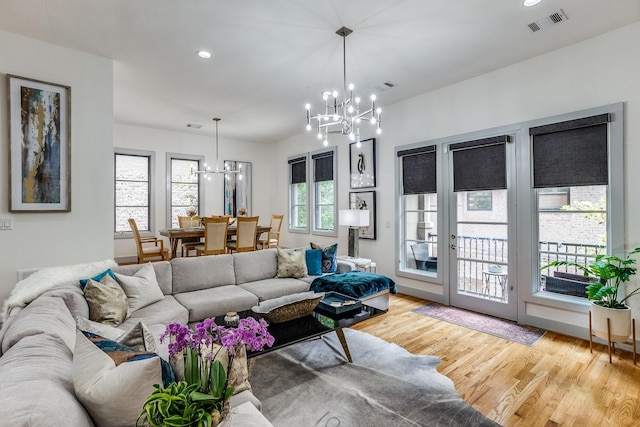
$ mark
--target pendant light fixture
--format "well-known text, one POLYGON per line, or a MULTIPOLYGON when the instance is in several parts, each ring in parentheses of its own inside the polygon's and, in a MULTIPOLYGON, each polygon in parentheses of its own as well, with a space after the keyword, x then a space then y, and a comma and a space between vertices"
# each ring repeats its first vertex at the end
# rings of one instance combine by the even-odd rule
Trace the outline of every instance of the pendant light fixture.
POLYGON ((218 124, 221 119, 219 118, 213 118, 215 125, 215 170, 212 170, 211 167, 204 163, 204 170, 196 170, 192 169, 191 172, 192 176, 202 175, 211 181, 211 175, 220 174, 224 174, 226 179, 229 179, 229 174, 237 174, 237 179, 242 181, 241 164, 239 164, 237 170, 232 169, 230 164, 226 163, 221 171, 218 166, 219 162, 219 152, 218 129, 218 124))

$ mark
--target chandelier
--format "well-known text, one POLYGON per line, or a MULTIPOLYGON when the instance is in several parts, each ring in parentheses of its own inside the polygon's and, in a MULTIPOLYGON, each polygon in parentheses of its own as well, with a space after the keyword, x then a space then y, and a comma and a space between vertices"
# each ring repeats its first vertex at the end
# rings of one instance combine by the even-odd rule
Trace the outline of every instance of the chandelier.
POLYGON ((218 156, 218 124, 221 119, 219 118, 212 118, 215 123, 215 143, 216 147, 215 158, 215 170, 212 170, 211 167, 204 163, 204 170, 197 170, 191 169, 191 173, 192 177, 196 177, 196 176, 201 174, 211 181, 211 175, 220 174, 225 174, 225 178, 228 180, 230 174, 237 174, 237 179, 242 180, 241 168, 241 164, 238 165, 238 170, 233 170, 229 164, 225 162, 224 166, 221 171, 218 166, 219 161, 218 156))
POLYGON ((362 112, 361 99, 353 96, 354 84, 346 84, 346 37, 353 32, 350 28, 342 27, 335 32, 343 38, 343 90, 342 99, 339 99, 340 93, 336 90, 322 92, 322 97, 324 101, 324 113, 311 114, 311 104, 306 104, 306 117, 307 121, 306 130, 310 131, 315 127, 317 131, 317 138, 323 140, 323 145, 328 146, 328 133, 339 133, 343 135, 348 135, 351 141, 356 141, 359 148, 360 144, 360 122, 367 121, 373 125, 377 125, 376 133, 381 134, 380 120, 381 116, 381 109, 376 107, 376 95, 372 93, 370 107, 362 112))

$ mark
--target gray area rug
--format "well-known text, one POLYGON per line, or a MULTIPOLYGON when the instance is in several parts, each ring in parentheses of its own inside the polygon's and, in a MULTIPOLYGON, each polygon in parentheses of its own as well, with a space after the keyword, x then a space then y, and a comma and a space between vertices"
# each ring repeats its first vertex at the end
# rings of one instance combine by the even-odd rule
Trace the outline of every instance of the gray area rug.
POLYGON ((344 329, 354 363, 348 363, 335 333, 330 333, 323 338, 308 341, 256 357, 250 380, 254 394, 262 401, 264 415, 277 427, 303 427, 326 426, 336 427, 375 426, 466 426, 499 426, 464 401, 456 391, 451 380, 437 372, 435 368, 440 362, 439 357, 413 355, 401 347, 360 331, 344 329))

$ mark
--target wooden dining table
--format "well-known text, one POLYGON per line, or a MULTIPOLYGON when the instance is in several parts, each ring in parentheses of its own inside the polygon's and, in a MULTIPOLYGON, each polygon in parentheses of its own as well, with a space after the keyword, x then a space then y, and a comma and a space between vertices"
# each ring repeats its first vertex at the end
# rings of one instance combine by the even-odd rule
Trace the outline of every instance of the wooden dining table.
MULTIPOLYGON (((179 243, 183 238, 204 237, 204 227, 197 227, 190 229, 184 229, 180 228, 163 230, 159 231, 160 235, 169 238, 171 249, 171 256, 172 258, 176 256, 179 243)), ((266 226, 258 225, 256 234, 259 236, 263 233, 271 231, 271 226, 266 226)), ((228 226, 227 236, 229 237, 237 234, 237 226, 228 226)))

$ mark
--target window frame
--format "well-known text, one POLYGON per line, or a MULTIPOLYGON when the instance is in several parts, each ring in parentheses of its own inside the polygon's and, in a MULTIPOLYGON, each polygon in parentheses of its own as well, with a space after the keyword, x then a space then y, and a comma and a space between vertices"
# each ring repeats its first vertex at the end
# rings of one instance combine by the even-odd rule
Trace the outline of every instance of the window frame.
MULTIPOLYGON (((172 177, 172 172, 173 160, 198 161, 198 170, 203 170, 204 167, 205 157, 201 155, 195 155, 180 153, 167 153, 166 155, 166 187, 165 191, 166 209, 165 213, 166 217, 166 224, 167 228, 171 228, 172 222, 172 188, 173 184, 172 177)), ((201 173, 196 175, 198 187, 198 198, 199 202, 198 207, 198 215, 201 216, 205 201, 204 182, 204 178, 201 173)))
POLYGON ((288 227, 289 232, 294 233, 309 234, 310 230, 310 193, 311 195, 310 186, 310 176, 309 172, 310 168, 310 158, 309 152, 293 156, 292 156, 287 159, 288 169, 288 210, 289 214, 288 227), (293 227, 292 222, 294 218, 293 210, 294 206, 303 206, 301 205, 293 205, 294 193, 294 186, 298 184, 292 184, 292 165, 289 161, 302 158, 305 158, 305 168, 306 178, 304 183, 306 184, 305 198, 306 218, 306 227, 293 227))
MULTIPOLYGON (((312 222, 311 227, 311 234, 317 235, 337 237, 338 233, 338 194, 337 155, 338 153, 337 146, 332 146, 310 152, 309 157, 311 160, 311 179, 313 183, 311 187, 311 200, 310 198, 313 213, 311 217, 312 222), (318 222, 319 206, 331 206, 329 205, 319 205, 318 200, 319 195, 318 192, 317 187, 319 183, 315 181, 315 160, 313 157, 319 154, 328 153, 332 153, 333 180, 331 181, 333 184, 333 209, 334 227, 332 230, 318 229, 317 226, 318 222)), ((325 183, 330 181, 321 181, 325 183)))
POLYGON ((117 191, 116 166, 117 156, 127 156, 146 157, 148 164, 148 200, 149 218, 148 220, 149 230, 139 230, 141 237, 146 237, 155 236, 156 222, 156 202, 155 198, 156 180, 156 153, 153 151, 114 147, 114 167, 113 171, 114 187, 114 224, 114 239, 126 239, 135 238, 131 230, 128 231, 116 232, 115 227, 117 218, 116 211, 117 207, 116 202, 117 198, 116 191, 117 191))

